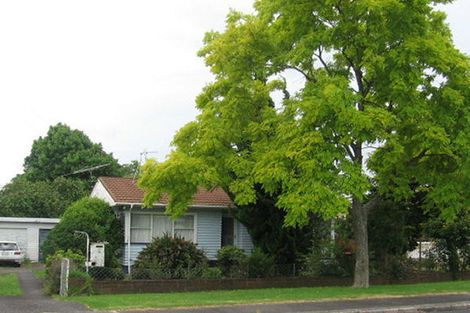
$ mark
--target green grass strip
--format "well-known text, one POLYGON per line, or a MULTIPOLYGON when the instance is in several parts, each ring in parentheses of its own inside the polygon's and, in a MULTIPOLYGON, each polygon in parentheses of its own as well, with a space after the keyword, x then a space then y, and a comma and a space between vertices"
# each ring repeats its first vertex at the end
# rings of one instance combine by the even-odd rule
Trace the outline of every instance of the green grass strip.
POLYGON ((46 271, 41 269, 33 269, 32 272, 35 277, 40 280, 44 280, 46 276, 46 271))
POLYGON ((22 293, 17 276, 16 274, 0 274, 0 296, 20 296, 22 293))
POLYGON ((228 305, 241 304, 260 303, 281 302, 352 299, 376 297, 423 295, 424 294, 455 293, 470 292, 470 281, 455 281, 451 282, 431 283, 407 285, 391 285, 373 286, 367 289, 357 289, 350 287, 292 288, 255 289, 247 290, 219 291, 197 292, 171 293, 138 294, 108 295, 80 296, 67 298, 67 300, 81 303, 92 309, 99 310, 161 308, 228 305))

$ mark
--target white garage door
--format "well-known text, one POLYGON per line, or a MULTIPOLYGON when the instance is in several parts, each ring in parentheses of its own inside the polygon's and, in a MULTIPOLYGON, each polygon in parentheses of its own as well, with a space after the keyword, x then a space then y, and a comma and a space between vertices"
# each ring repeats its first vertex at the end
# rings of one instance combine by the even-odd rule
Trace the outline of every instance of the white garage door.
POLYGON ((16 241, 22 250, 22 251, 26 252, 27 246, 27 232, 26 228, 0 228, 0 241, 16 241))

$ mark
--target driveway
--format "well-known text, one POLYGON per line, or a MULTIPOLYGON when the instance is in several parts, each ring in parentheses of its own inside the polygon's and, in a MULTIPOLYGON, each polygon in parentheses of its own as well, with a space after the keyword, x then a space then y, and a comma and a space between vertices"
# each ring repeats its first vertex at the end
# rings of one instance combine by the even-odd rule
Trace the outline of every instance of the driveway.
POLYGON ((0 297, 0 312, 3 313, 57 313, 69 313, 92 312, 78 303, 57 301, 43 294, 42 283, 34 277, 30 269, 25 269, 21 268, 17 269, 13 269, 1 268, 0 273, 13 272, 17 273, 23 293, 23 295, 18 297, 8 296, 10 297, 0 297))

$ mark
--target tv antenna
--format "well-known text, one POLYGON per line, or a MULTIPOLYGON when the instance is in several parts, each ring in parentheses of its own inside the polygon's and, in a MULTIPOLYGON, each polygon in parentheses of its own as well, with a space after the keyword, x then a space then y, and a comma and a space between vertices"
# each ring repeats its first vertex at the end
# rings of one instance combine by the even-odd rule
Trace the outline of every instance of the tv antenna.
POLYGON ((92 175, 92 171, 111 165, 110 163, 106 163, 104 164, 103 164, 91 167, 84 168, 80 169, 68 174, 63 175, 64 177, 82 173, 89 172, 90 176, 92 175))
POLYGON ((135 181, 138 173, 140 170, 141 165, 142 167, 142 163, 147 161, 148 159, 148 155, 151 154, 156 154, 159 152, 157 151, 152 151, 142 150, 144 151, 140 152, 139 165, 135 170, 134 174, 133 181, 135 181))

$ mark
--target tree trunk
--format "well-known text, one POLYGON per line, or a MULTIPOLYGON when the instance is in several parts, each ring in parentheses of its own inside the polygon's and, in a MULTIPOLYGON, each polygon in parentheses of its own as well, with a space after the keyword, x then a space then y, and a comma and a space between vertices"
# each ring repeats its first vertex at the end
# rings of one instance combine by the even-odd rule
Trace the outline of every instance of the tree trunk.
POLYGON ((356 244, 354 280, 353 288, 369 288, 369 266, 368 243, 368 234, 367 230, 368 216, 368 210, 367 206, 357 199, 353 198, 352 205, 353 229, 354 237, 356 244))

